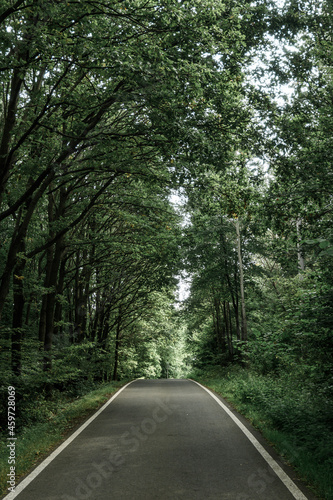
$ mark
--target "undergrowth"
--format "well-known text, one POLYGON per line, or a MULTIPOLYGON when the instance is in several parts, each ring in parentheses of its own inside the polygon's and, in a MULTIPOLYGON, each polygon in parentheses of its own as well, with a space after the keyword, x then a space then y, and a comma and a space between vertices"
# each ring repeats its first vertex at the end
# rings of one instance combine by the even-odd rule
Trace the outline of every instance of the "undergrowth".
POLYGON ((331 417, 333 413, 333 402, 328 392, 329 388, 324 386, 315 386, 300 376, 293 374, 265 375, 237 366, 233 366, 229 368, 212 368, 208 370, 199 370, 191 374, 192 378, 212 389, 223 396, 257 427, 262 433, 275 447, 288 463, 292 464, 299 474, 315 491, 319 495, 327 500, 333 500, 333 425, 331 417))

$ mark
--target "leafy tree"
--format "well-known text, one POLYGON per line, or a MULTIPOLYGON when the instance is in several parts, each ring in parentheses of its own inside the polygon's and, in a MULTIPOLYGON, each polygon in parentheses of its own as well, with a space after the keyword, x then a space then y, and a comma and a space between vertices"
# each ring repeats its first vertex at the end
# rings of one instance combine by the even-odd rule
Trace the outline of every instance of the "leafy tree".
POLYGON ((249 1, 241 8, 232 1, 222 5, 218 2, 172 3, 135 1, 130 3, 69 2, 65 10, 58 3, 35 0, 27 6, 26 1, 6 4, 0 18, 1 43, 4 49, 0 63, 3 89, 1 138, 0 217, 2 224, 0 307, 5 319, 4 330, 11 343, 13 372, 20 376, 22 370, 22 348, 27 340, 25 333, 31 323, 44 351, 44 370, 51 370, 51 352, 54 336, 67 334, 73 343, 96 338, 105 348, 110 331, 123 329, 145 296, 170 278, 175 260, 177 243, 170 230, 172 224, 160 215, 167 209, 167 192, 175 183, 188 181, 200 166, 201 158, 216 157, 216 145, 222 130, 228 131, 228 120, 235 136, 241 119, 241 105, 238 95, 241 84, 240 68, 249 46, 258 43, 259 37, 252 43, 253 29, 249 27, 249 20, 259 15, 258 33, 265 29, 267 12, 265 5, 253 6, 249 1), (108 262, 111 254, 114 263, 109 281, 108 262), (39 315, 35 308, 40 294, 42 299, 39 315), (103 242, 97 241, 103 231, 103 242))

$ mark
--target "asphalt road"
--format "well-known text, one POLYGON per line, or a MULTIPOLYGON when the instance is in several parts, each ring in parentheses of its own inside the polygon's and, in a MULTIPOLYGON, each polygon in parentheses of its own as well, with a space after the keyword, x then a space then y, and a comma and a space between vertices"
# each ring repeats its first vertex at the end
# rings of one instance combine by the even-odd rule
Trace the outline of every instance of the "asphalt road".
POLYGON ((15 495, 5 497, 20 500, 141 500, 186 499, 279 500, 314 500, 313 496, 293 476, 293 472, 279 462, 280 466, 292 477, 293 482, 287 478, 288 487, 273 470, 281 470, 273 459, 275 455, 259 435, 242 417, 237 416, 254 437, 254 442, 260 441, 264 451, 259 451, 228 413, 203 388, 190 380, 138 380, 130 384, 30 482, 31 476, 26 479, 27 486, 21 491, 18 484, 15 495))

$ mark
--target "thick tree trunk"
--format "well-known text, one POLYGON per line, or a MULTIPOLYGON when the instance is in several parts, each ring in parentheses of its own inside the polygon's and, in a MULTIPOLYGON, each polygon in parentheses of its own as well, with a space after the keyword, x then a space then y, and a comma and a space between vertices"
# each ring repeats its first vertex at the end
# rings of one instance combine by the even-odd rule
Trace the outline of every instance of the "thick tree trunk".
POLYGON ((36 206, 43 194, 45 190, 50 183, 54 174, 53 172, 48 175, 36 193, 33 198, 28 198, 26 201, 26 209, 22 218, 22 221, 17 222, 17 226, 15 229, 7 256, 6 264, 1 278, 0 289, 0 321, 4 305, 8 294, 13 271, 17 261, 17 256, 22 242, 26 236, 28 228, 36 206))
MULTIPOLYGON (((0 204, 1 204, 4 191, 8 180, 13 158, 13 155, 10 154, 9 148, 12 130, 15 125, 17 118, 17 107, 23 82, 21 65, 19 65, 13 72, 12 78, 10 84, 10 92, 8 105, 5 111, 5 119, 3 125, 3 131, 0 144, 0 204)), ((19 54, 19 59, 23 55, 19 54)))
MULTIPOLYGON (((12 370, 15 375, 20 376, 22 368, 22 359, 23 323, 23 318, 25 302, 24 291, 24 271, 26 263, 26 260, 18 255, 24 255, 26 250, 25 239, 27 234, 28 224, 21 224, 22 219, 24 220, 26 215, 29 211, 29 206, 32 199, 28 199, 24 208, 20 210, 17 216, 16 233, 16 252, 13 251, 13 257, 16 263, 12 273, 13 279, 13 308, 12 331, 11 353, 12 355, 12 370)), ((27 188, 33 180, 29 179, 27 188)))
POLYGON ((53 340, 54 328, 54 320, 55 312, 56 296, 58 285, 58 274, 62 255, 64 249, 63 238, 60 238, 57 242, 55 249, 54 256, 51 266, 50 276, 48 285, 50 290, 47 296, 46 311, 46 324, 44 344, 44 371, 49 371, 52 367, 52 362, 51 353, 53 340))
MULTIPOLYGON (((236 325, 236 334, 238 341, 240 338, 240 326, 239 317, 238 296, 236 291, 237 289, 237 280, 235 279, 236 286, 232 286, 231 278, 228 272, 228 263, 225 258, 223 263, 221 260, 221 267, 224 268, 224 274, 227 280, 227 283, 230 294, 232 301, 233 306, 236 325)), ((226 243, 222 231, 220 234, 220 243, 225 255, 227 252, 226 243)))
MULTIPOLYGON (((43 342, 44 358, 44 362, 43 366, 45 372, 52 369, 52 358, 51 354, 54 330, 54 319, 56 299, 58 284, 58 274, 61 260, 64 248, 64 236, 60 236, 57 241, 54 248, 51 245, 47 250, 47 259, 45 285, 47 292, 43 299, 42 308, 40 317, 39 334, 40 341, 43 342)), ((55 218, 55 201, 51 193, 49 197, 48 213, 50 228, 55 218)), ((66 197, 65 191, 61 190, 60 194, 59 205, 57 212, 57 218, 63 217, 66 197)), ((49 238, 53 237, 52 231, 49 238)))

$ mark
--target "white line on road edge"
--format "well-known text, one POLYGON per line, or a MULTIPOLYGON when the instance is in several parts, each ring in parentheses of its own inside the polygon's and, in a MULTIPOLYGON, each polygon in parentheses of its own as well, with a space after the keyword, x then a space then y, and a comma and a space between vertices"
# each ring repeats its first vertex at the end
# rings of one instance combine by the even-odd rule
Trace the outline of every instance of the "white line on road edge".
POLYGON ((194 380, 191 379, 191 381, 197 384, 209 394, 222 408, 232 419, 236 424, 242 431, 250 441, 272 469, 279 478, 285 485, 294 497, 297 500, 308 500, 307 498, 300 490, 287 474, 283 470, 253 435, 241 422, 227 407, 227 406, 223 404, 221 400, 216 397, 212 392, 202 385, 194 380))
POLYGON ((102 412, 103 412, 108 405, 129 385, 136 380, 133 380, 124 386, 114 394, 111 398, 78 429, 65 441, 53 452, 35 469, 23 480, 15 487, 15 490, 4 497, 3 500, 11 500, 15 498, 50 464, 81 432, 102 412))

